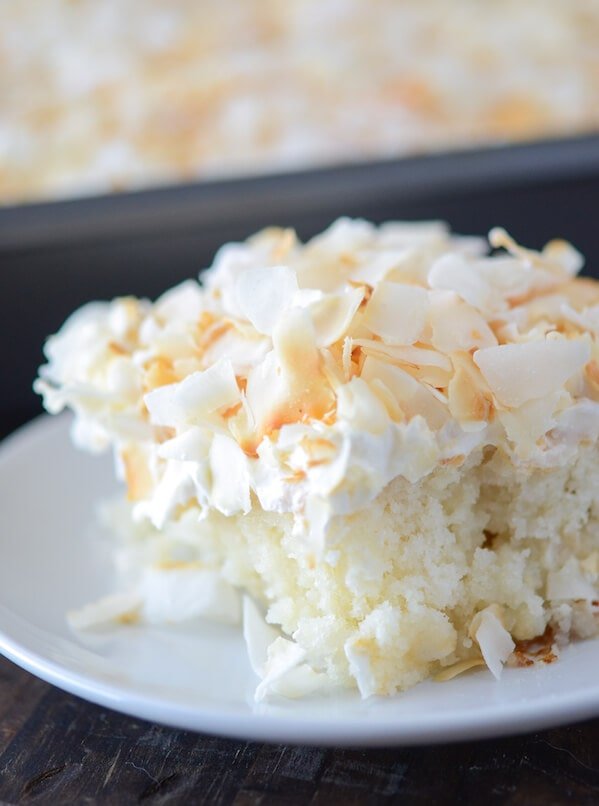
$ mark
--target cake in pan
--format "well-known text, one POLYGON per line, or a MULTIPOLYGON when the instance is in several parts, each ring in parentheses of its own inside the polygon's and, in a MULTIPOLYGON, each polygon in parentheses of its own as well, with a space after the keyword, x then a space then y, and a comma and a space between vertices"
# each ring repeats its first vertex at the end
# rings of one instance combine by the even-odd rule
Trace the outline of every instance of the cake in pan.
POLYGON ((452 0, 377 0, 229 0, 223 3, 195 0, 166 3, 156 0, 45 0, 21 0, 3 5, 0 32, 0 203, 73 196, 199 179, 270 172, 518 140, 571 135, 599 130, 599 5, 596 0, 452 0))
POLYGON ((480 664, 498 677, 505 663, 531 663, 535 645, 542 661, 553 660, 566 641, 596 635, 599 564, 599 283, 577 276, 584 259, 565 241, 553 240, 539 252, 520 247, 500 228, 483 239, 455 236, 441 223, 389 223, 377 226, 362 220, 342 219, 303 245, 292 230, 266 229, 245 242, 224 245, 199 282, 190 279, 153 302, 128 297, 82 307, 45 346, 47 361, 35 385, 50 413, 72 408, 74 443, 91 451, 112 449, 127 498, 110 506, 108 517, 116 530, 115 557, 122 576, 122 592, 71 615, 72 626, 82 629, 113 621, 176 622, 203 616, 243 624, 253 667, 262 679, 255 696, 295 696, 334 686, 358 688, 362 696, 390 695, 432 676, 445 679, 480 664))

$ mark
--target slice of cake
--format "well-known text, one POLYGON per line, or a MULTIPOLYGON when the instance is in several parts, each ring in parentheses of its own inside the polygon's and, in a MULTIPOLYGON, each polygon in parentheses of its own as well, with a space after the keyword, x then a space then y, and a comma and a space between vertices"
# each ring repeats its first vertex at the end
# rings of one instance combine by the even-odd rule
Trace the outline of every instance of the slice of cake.
POLYGON ((554 240, 540 252, 523 249, 501 229, 491 231, 492 256, 481 239, 452 236, 441 223, 388 223, 378 227, 364 221, 342 219, 304 245, 291 230, 267 229, 242 244, 224 245, 200 284, 189 280, 152 303, 131 298, 87 305, 73 315, 46 344, 47 361, 35 385, 50 413, 72 408, 75 444, 94 451, 112 447, 128 496, 109 515, 121 536, 114 554, 128 581, 123 593, 75 614, 73 624, 82 627, 117 618, 164 622, 207 616, 235 622, 241 615, 238 590, 246 593, 242 616, 252 664, 263 679, 256 694, 301 694, 326 685, 357 686, 362 695, 392 694, 431 676, 445 678, 484 663, 498 677, 505 662, 531 663, 530 640, 540 641, 542 660, 551 660, 568 639, 595 635, 599 565, 599 283, 575 276, 584 262, 574 247, 554 240))

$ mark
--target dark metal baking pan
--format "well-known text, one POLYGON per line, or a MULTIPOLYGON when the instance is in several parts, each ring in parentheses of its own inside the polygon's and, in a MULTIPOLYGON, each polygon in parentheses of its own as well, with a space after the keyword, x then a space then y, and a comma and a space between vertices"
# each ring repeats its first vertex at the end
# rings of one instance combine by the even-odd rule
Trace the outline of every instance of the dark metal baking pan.
POLYGON ((53 202, 0 209, 0 296, 3 306, 0 328, 3 385, 0 397, 0 434, 4 434, 42 410, 30 384, 42 359, 41 346, 46 335, 56 330, 68 313, 86 300, 124 294, 152 296, 209 265, 214 252, 222 242, 240 239, 269 224, 294 226, 302 237, 309 237, 340 215, 362 216, 373 220, 443 218, 456 230, 466 233, 483 233, 496 223, 506 227, 520 240, 535 247, 556 236, 570 239, 588 256, 588 273, 599 275, 599 227, 595 221, 599 203, 599 135, 580 138, 447 154, 249 179, 230 180, 72 201, 53 202))

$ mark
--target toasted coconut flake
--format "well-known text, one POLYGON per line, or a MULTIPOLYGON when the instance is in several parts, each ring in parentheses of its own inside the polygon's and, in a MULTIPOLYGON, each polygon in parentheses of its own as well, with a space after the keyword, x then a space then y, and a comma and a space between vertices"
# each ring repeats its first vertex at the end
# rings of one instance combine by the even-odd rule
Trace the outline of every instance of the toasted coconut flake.
POLYGON ((242 449, 247 455, 254 456, 257 445, 256 434, 257 431, 254 416, 247 401, 247 396, 243 394, 241 400, 241 405, 236 414, 229 418, 227 422, 230 433, 238 443, 242 449))
POLYGON ((154 480, 149 465, 147 453, 142 446, 132 443, 121 450, 120 457, 123 464, 125 480, 127 485, 127 497, 129 501, 137 501, 148 497, 152 492, 154 485, 154 480))
POLYGON ((338 388, 345 383, 345 379, 342 367, 338 364, 330 350, 324 348, 320 350, 322 371, 328 383, 333 390, 337 391, 338 388))
POLYGON ((320 347, 326 347, 341 339, 346 333, 364 297, 364 288, 356 288, 342 294, 329 294, 311 304, 308 309, 314 326, 316 344, 320 347))
POLYGON ((486 665, 484 658, 470 658, 457 662, 450 666, 446 667, 436 674, 433 678, 435 682, 446 682, 474 668, 477 668, 486 665))
POLYGON ((181 382, 156 389, 146 395, 144 401, 151 417, 151 422, 156 425, 177 426, 200 422, 205 416, 222 408, 230 407, 240 400, 240 393, 232 366, 230 361, 222 360, 204 371, 194 373, 181 382))
MULTIPOLYGON (((289 390, 287 380, 279 365, 274 351, 271 351, 260 364, 251 371, 248 377, 246 391, 246 401, 249 417, 243 415, 243 419, 251 428, 248 439, 243 442, 244 451, 253 452, 264 435, 281 427, 283 423, 293 421, 293 413, 288 410, 289 390)), ((236 428, 235 419, 229 425, 230 430, 236 428)))
POLYGON ((146 365, 143 380, 143 387, 145 392, 149 392, 156 388, 163 386, 174 384, 179 380, 173 366, 173 362, 170 359, 163 356, 157 356, 149 360, 146 365))
POLYGON ((569 275, 573 276, 577 275, 584 265, 584 257, 573 245, 566 241, 561 239, 554 239, 546 244, 542 251, 542 256, 551 262, 556 264, 569 275))
POLYGON ((275 266, 266 268, 251 268, 240 274, 237 280, 236 291, 239 308, 243 314, 252 324, 259 333, 270 335, 276 323, 283 312, 292 305, 294 297, 298 289, 296 274, 291 268, 284 266, 275 266))
POLYGON ((501 608, 496 605, 491 605, 478 613, 473 620, 470 630, 470 635, 478 644, 486 664, 496 679, 500 679, 503 666, 515 648, 515 644, 510 634, 503 625, 501 608))
POLYGON ((445 387, 449 382, 452 372, 452 365, 449 358, 434 350, 415 346, 396 346, 388 345, 383 342, 370 339, 355 339, 354 344, 362 349, 366 355, 370 355, 378 359, 388 360, 404 369, 410 374, 433 387, 445 387))
POLYGON ((117 593, 106 596, 77 610, 70 611, 66 616, 70 627, 75 630, 86 630, 120 622, 125 622, 136 619, 139 615, 143 600, 141 596, 137 591, 123 593, 117 593))
POLYGON ((503 302, 492 287, 471 262, 461 255, 447 254, 436 260, 428 274, 428 283, 431 288, 435 289, 455 292, 467 303, 484 313, 490 313, 505 308, 503 302))
MULTIPOLYGON (((251 369, 262 361, 271 348, 270 339, 258 335, 252 328, 250 333, 244 332, 238 325, 233 328, 228 328, 219 338, 206 348, 202 356, 203 369, 223 359, 231 362, 236 375, 247 375, 251 369)), ((174 367, 178 370, 180 362, 176 362, 174 367)))
POLYGON ((520 344, 501 345, 478 350, 474 355, 474 360, 498 401, 509 408, 518 407, 529 400, 540 398, 550 394, 564 385, 568 379, 581 370, 590 357, 589 345, 580 341, 545 338, 546 339, 520 344))
POLYGON ((155 303, 154 312, 161 321, 175 320, 179 322, 196 322, 204 311, 205 299, 199 284, 194 280, 187 280, 164 293, 155 303))
POLYGON ((496 249, 502 248, 514 255, 521 258, 527 265, 532 265, 539 257, 538 253, 520 246, 509 234, 503 227, 494 227, 489 231, 488 239, 491 246, 496 249))
POLYGON ((145 311, 145 303, 133 297, 118 298, 111 303, 108 313, 108 320, 110 328, 116 336, 124 341, 133 341, 142 322, 145 311))
POLYGON ((529 401, 516 409, 507 411, 499 411, 498 416, 505 429, 508 439, 512 441, 518 454, 523 458, 528 458, 535 449, 539 439, 547 434, 556 424, 555 415, 557 410, 570 401, 570 397, 562 388, 542 398, 529 401))
POLYGON ((599 305, 590 306, 581 312, 576 311, 568 303, 563 303, 560 307, 560 311, 567 320, 577 325, 580 329, 588 331, 599 337, 599 305))
POLYGON ((553 240, 546 245, 541 253, 518 245, 514 240, 503 228, 495 227, 489 232, 489 241, 492 247, 505 249, 511 254, 522 260, 525 265, 532 266, 541 266, 552 271, 571 276, 575 275, 584 265, 584 259, 570 244, 562 240, 553 240))
POLYGON ((249 374, 247 389, 247 399, 254 417, 258 431, 258 439, 287 423, 320 419, 328 412, 334 409, 335 401, 333 392, 321 368, 321 355, 315 344, 314 328, 307 311, 294 307, 277 325, 273 333, 274 351, 270 353, 262 364, 249 374))
POLYGON ((294 228, 266 227, 248 239, 248 243, 256 247, 262 252, 267 255, 270 260, 274 262, 280 262, 291 254, 298 244, 297 237, 294 228))
POLYGON ((424 417, 431 428, 440 428, 449 419, 449 412, 445 407, 432 393, 428 388, 402 369, 370 356, 365 359, 361 377, 369 383, 376 379, 381 380, 396 398, 402 410, 408 418, 420 415, 424 417))
POLYGON ((391 391, 381 379, 375 378, 370 382, 369 386, 374 393, 384 405, 390 418, 396 422, 401 422, 405 420, 405 415, 400 406, 397 400, 394 396, 391 391))
POLYGON ((350 380, 352 376, 351 366, 352 360, 353 341, 351 337, 346 337, 343 342, 342 361, 342 365, 344 374, 344 378, 346 382, 350 380))
POLYGON ((432 329, 432 344, 435 349, 446 354, 494 346, 497 344, 497 338, 485 320, 477 310, 463 301, 453 292, 435 292, 430 294, 430 321, 432 329))
POLYGON ((428 308, 427 290, 416 286, 384 281, 377 285, 367 305, 363 323, 370 331, 392 345, 409 345, 419 340, 426 324, 428 308))
POLYGON ((351 269, 348 278, 351 282, 362 283, 374 288, 381 282, 385 280, 390 273, 395 269, 402 266, 410 258, 413 253, 411 249, 403 248, 402 249, 385 251, 381 254, 368 255, 364 258, 358 261, 357 265, 351 269))
POLYGON ((599 283, 594 279, 587 277, 580 277, 569 281, 559 286, 559 292, 565 296, 570 304, 575 310, 582 311, 599 305, 599 283))
POLYGON ((451 356, 455 371, 448 387, 448 404, 451 414, 461 425, 466 430, 476 430, 485 426, 491 417, 494 409, 492 395, 482 378, 478 369, 474 364, 471 355, 465 352, 456 352, 451 356))
POLYGON ((395 362, 412 365, 416 367, 434 367, 448 374, 452 372, 452 363, 449 357, 435 350, 416 346, 403 346, 389 345, 384 342, 368 339, 357 338, 353 340, 354 345, 363 348, 366 353, 388 358, 395 362))

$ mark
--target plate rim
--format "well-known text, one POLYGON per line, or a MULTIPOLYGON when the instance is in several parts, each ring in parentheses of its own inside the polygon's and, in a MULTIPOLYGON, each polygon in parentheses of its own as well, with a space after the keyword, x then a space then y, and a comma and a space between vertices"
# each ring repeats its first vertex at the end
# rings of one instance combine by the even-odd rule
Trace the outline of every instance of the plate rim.
MULTIPOLYGON (((411 715, 403 722, 396 720, 366 721, 357 716, 340 720, 315 720, 313 713, 304 717, 297 710, 288 714, 244 712, 235 707, 229 708, 223 703, 214 706, 182 704, 147 693, 135 693, 126 687, 101 681, 91 673, 78 672, 44 655, 13 635, 6 623, 6 612, 22 622, 22 617, 3 602, 0 591, 0 653, 18 666, 60 689, 90 702, 134 717, 180 729, 244 740, 303 745, 358 747, 428 745, 513 735, 561 725, 599 716, 599 683, 593 688, 580 692, 575 688, 560 695, 518 704, 517 708, 482 704, 480 709, 460 715, 455 711, 424 715, 420 718, 411 715)), ((0 442, 0 470, 44 434, 65 429, 67 418, 41 415, 0 442)), ((385 698, 375 698, 380 704, 385 698)))

